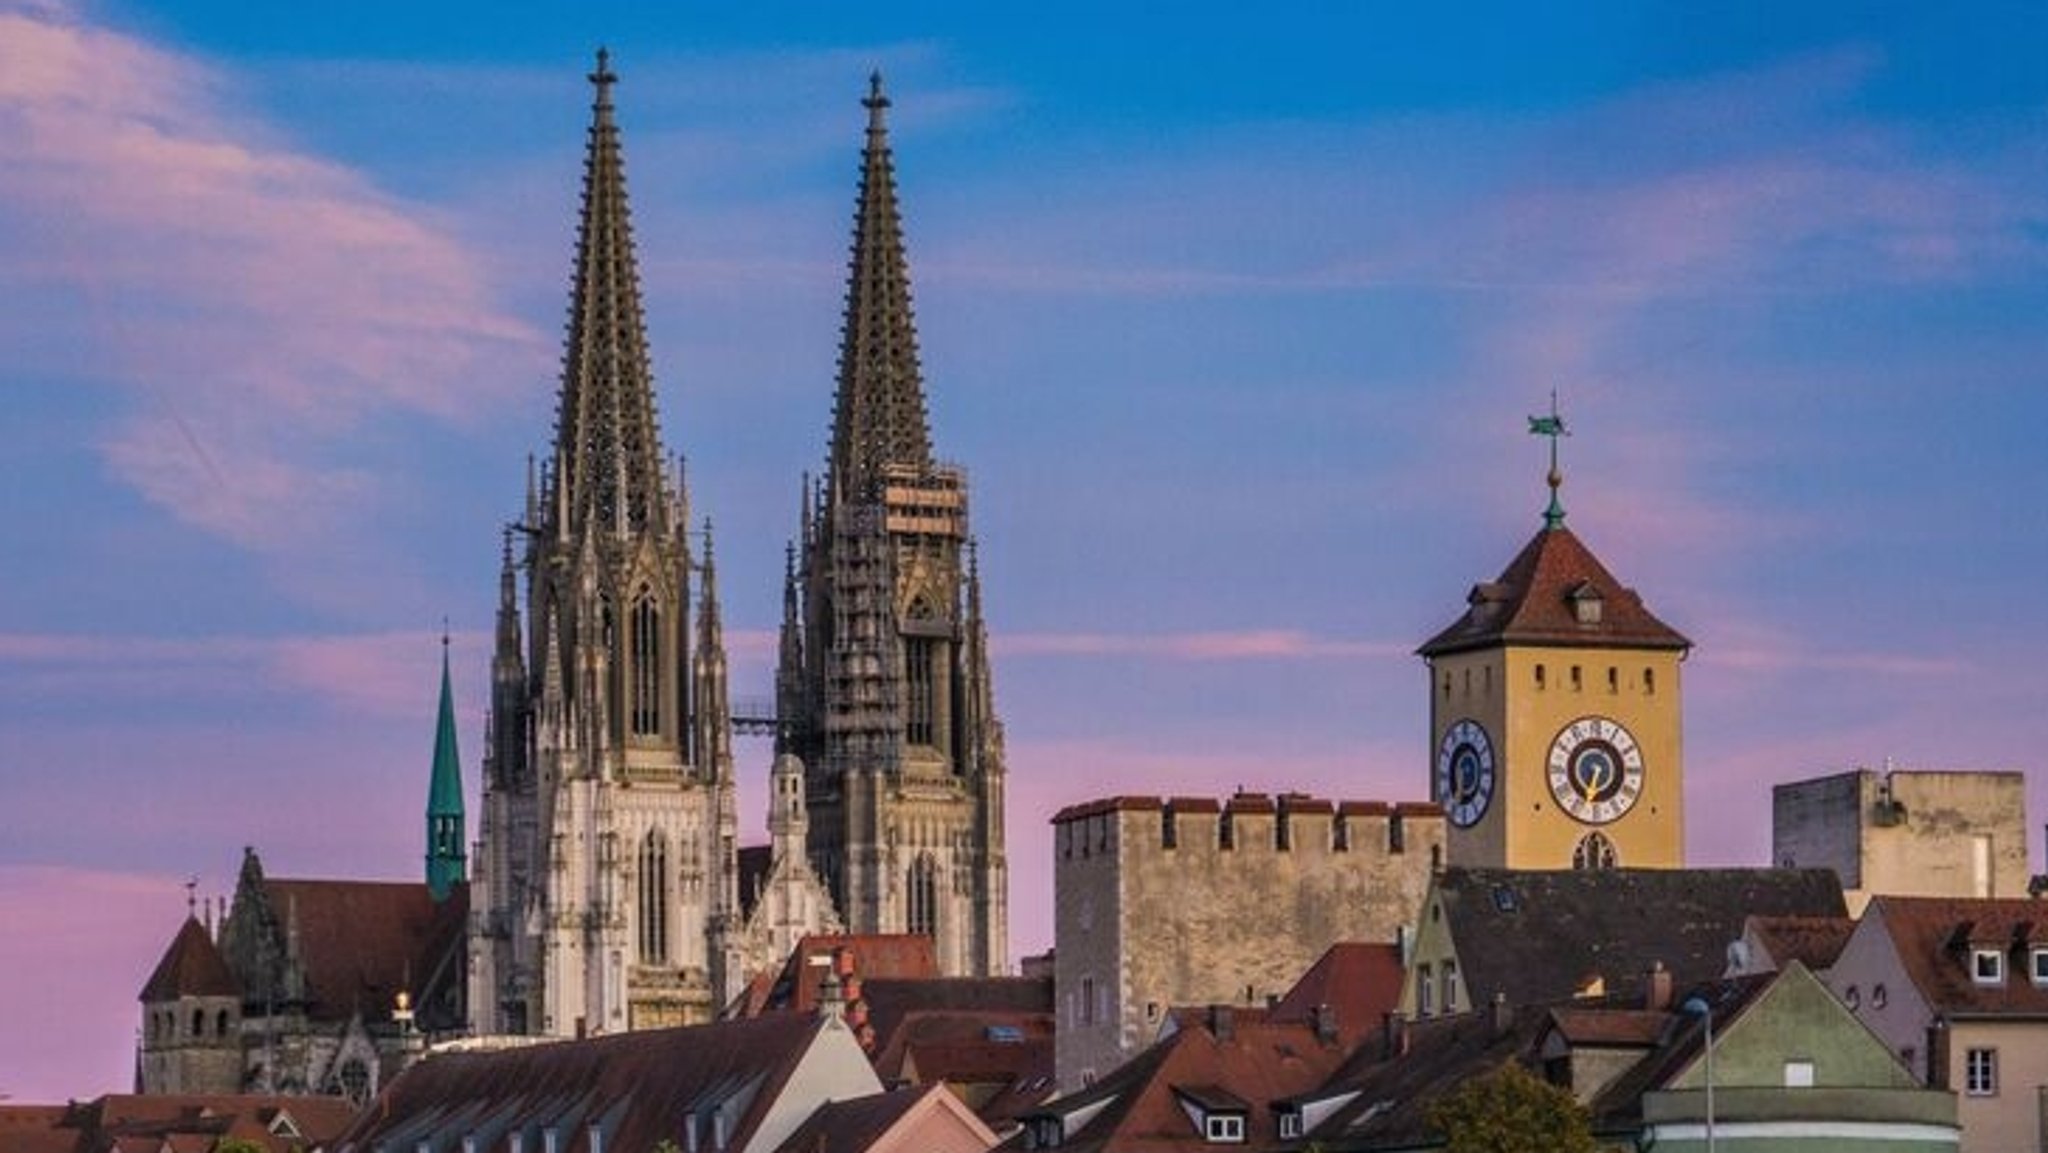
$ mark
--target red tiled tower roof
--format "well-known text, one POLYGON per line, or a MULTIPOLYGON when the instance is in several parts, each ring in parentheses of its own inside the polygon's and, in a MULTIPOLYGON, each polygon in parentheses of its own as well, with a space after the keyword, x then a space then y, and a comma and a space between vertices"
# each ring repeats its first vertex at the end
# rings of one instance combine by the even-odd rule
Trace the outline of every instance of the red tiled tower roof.
POLYGON ((144 1002, 170 1001, 183 997, 239 997, 242 991, 208 932, 195 916, 189 916, 142 989, 139 999, 144 1002))
POLYGON ((1420 655, 1429 657, 1506 644, 1592 646, 1657 650, 1690 649, 1691 641, 1649 612, 1635 591, 1621 584, 1571 531, 1560 525, 1539 530, 1496 581, 1474 585, 1464 614, 1418 649, 1420 655))

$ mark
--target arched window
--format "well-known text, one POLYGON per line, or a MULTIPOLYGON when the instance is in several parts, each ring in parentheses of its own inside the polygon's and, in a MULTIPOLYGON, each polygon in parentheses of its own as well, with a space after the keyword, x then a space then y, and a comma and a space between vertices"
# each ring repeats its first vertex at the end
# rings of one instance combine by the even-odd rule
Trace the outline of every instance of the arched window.
POLYGON ((935 738, 935 685, 934 662, 938 646, 933 638, 913 636, 904 638, 906 690, 905 739, 912 745, 931 746, 935 738))
POLYGON ((1578 842, 1573 854, 1573 868, 1579 870, 1611 869, 1617 867, 1618 860, 1614 844, 1601 833, 1595 832, 1589 834, 1578 842))
POLYGON ((938 893, 937 876, 938 870, 936 862, 930 854, 921 854, 912 864, 908 878, 907 931, 913 934, 936 936, 938 893))
POLYGON ((644 964, 666 964, 668 959, 669 855, 666 837, 658 829, 648 833, 642 844, 639 862, 640 885, 639 889, 638 948, 640 961, 644 964))
POLYGON ((649 736, 661 733, 660 684, 660 615, 654 604, 650 590, 643 586, 630 611, 631 640, 630 661, 631 688, 630 701, 631 731, 636 735, 649 736))
POLYGON ((228 1033, 230 1020, 228 1010, 222 1009, 217 1013, 216 1030, 216 1036, 225 1038, 228 1033))
POLYGON ((202 1037, 204 1033, 204 1010, 194 1009, 192 1017, 191 1033, 193 1037, 202 1037))
POLYGON ((371 1088, 369 1071, 365 1063, 359 1058, 352 1057, 342 1064, 337 1075, 342 1096, 352 1104, 360 1107, 368 1103, 371 1088))

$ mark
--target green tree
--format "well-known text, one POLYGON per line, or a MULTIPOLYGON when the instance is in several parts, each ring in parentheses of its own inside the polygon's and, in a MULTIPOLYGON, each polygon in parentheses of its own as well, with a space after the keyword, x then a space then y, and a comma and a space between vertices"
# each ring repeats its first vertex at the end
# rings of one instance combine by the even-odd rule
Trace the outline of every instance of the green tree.
POLYGON ((1492 1074, 1470 1081, 1431 1105, 1426 1119, 1430 1129, 1444 1138, 1444 1153, 1596 1153, 1599 1147, 1592 1136, 1589 1112, 1567 1091, 1537 1078, 1512 1061, 1492 1074))
POLYGON ((240 1137, 223 1137, 215 1143, 213 1153, 268 1153, 263 1145, 253 1140, 240 1137))

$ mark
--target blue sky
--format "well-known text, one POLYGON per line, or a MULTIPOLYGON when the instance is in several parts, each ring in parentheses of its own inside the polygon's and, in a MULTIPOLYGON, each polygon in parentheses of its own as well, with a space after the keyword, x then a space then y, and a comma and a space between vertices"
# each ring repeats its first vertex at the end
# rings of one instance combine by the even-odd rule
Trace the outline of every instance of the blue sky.
MULTIPOLYGON (((1425 677, 1412 647, 1457 614, 1470 583, 1495 575, 1539 523, 1544 449, 1522 426, 1556 388, 1576 434, 1564 445, 1571 526, 1698 649, 1687 665, 1688 853, 1696 863, 1763 863, 1772 783, 1863 764, 2033 769, 2048 736, 2036 574, 2048 567, 2048 457, 2035 444, 2048 402, 2048 22, 2026 4, 1941 12, 1905 5, 1476 7, 1444 20, 1401 5, 1183 6, 1174 17, 1073 4, 700 13, 639 5, 162 5, 0 1, 0 512, 13 531, 0 591, 0 908, 0 1092, 25 1100, 86 1096, 127 1083, 138 989, 183 913, 183 880, 225 894, 244 843, 281 875, 416 876, 442 619, 450 620, 473 789, 500 523, 550 429, 593 49, 613 48, 666 439, 688 455, 696 510, 716 521, 737 693, 762 696, 799 474, 823 458, 867 71, 886 72, 936 441, 970 472, 1011 757, 1014 944, 1051 943, 1046 815, 1102 792, 1224 793, 1237 786, 1400 800, 1426 795, 1425 677)), ((765 778, 767 749, 749 748, 741 773, 765 778)))

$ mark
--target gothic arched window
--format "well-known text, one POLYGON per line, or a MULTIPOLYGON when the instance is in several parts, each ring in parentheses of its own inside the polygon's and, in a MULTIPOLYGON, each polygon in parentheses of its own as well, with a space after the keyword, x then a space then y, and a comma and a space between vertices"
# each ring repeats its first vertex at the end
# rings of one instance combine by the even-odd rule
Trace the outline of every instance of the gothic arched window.
POLYGON ((907 929, 909 933, 937 936, 937 909, 938 903, 937 864, 931 854, 920 854, 912 864, 908 878, 907 929))
POLYGON ((929 746, 935 744, 935 661, 938 645, 932 637, 910 636, 904 639, 906 697, 905 720, 905 739, 912 745, 929 746))
POLYGON ((371 1083, 369 1071, 365 1063, 360 1058, 350 1057, 339 1069, 337 1077, 343 1098, 359 1108, 369 1102, 371 1083))
POLYGON ((665 836, 657 830, 648 833, 642 844, 639 862, 639 917, 638 950, 642 964, 666 964, 668 959, 669 861, 668 845, 665 836))
POLYGON ((1600 832, 1589 834, 1577 843, 1573 855, 1573 869, 1580 870, 1611 869, 1617 867, 1618 860, 1614 844, 1600 832))
POLYGON ((645 736, 658 735, 661 730, 660 685, 660 615, 647 588, 643 586, 630 611, 631 642, 630 659, 631 678, 630 713, 632 734, 645 736))

